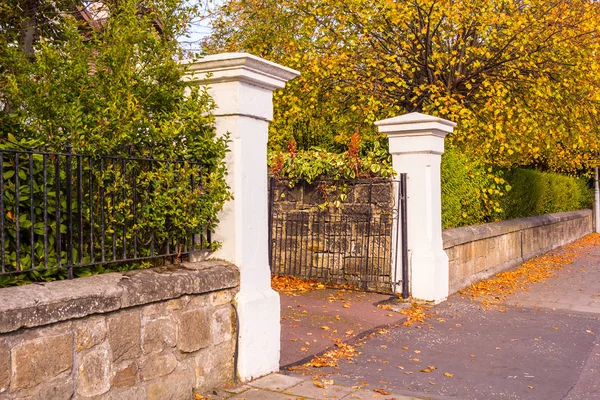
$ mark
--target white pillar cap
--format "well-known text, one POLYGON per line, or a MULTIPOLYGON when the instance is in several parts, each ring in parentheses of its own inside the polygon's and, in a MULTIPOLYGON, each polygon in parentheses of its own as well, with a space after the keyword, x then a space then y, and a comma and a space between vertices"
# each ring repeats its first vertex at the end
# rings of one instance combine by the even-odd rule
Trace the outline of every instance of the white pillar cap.
POLYGON ((265 89, 272 90, 284 88, 286 82, 300 75, 298 71, 277 64, 247 53, 223 53, 219 54, 206 56, 196 60, 185 60, 181 63, 187 66, 187 74, 183 80, 208 84, 216 82, 224 82, 239 81, 248 83, 265 89))
POLYGON ((379 132, 387 134, 388 137, 401 136, 412 136, 429 135, 438 136, 444 138, 447 134, 452 132, 457 123, 451 121, 417 112, 411 113, 375 122, 378 127, 379 132))

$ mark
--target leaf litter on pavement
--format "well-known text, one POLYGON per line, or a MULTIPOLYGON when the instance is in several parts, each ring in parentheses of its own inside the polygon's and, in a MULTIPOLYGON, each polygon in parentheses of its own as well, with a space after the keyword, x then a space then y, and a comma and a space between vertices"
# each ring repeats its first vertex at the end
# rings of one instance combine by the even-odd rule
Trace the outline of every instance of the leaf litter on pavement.
POLYGON ((573 263, 575 259, 600 245, 600 234, 593 233, 560 248, 541 255, 524 262, 521 266, 513 270, 499 273, 489 279, 478 282, 458 292, 473 299, 481 299, 481 304, 488 308, 494 307, 502 311, 502 307, 498 304, 504 301, 506 297, 520 290, 527 291, 530 284, 543 281, 553 276, 564 267, 573 263))

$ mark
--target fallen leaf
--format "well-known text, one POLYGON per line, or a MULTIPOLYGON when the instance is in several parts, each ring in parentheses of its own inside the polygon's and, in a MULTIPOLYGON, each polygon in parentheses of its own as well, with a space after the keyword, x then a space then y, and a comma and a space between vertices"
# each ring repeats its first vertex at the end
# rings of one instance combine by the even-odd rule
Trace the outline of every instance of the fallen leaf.
POLYGON ((326 331, 328 331, 331 329, 327 326, 321 326, 321 330, 322 329, 326 331))
POLYGON ((381 345, 378 347, 385 349, 387 349, 387 345, 381 345))
POLYGON ((448 377, 453 377, 454 375, 454 374, 446 372, 443 374, 448 377))
POLYGON ((314 386, 320 388, 324 389, 325 387, 325 386, 322 382, 315 380, 313 382, 314 386))
POLYGON ((431 370, 427 368, 428 369, 424 369, 420 370, 420 372, 429 373, 431 372, 431 370))
POLYGON ((385 396, 385 395, 389 395, 391 393, 389 392, 388 392, 382 389, 374 389, 374 392, 381 394, 385 396))
POLYGON ((419 350, 414 350, 414 353, 419 354, 422 352, 419 350))
POLYGON ((404 350, 408 350, 410 348, 407 346, 402 346, 403 351, 404 350))

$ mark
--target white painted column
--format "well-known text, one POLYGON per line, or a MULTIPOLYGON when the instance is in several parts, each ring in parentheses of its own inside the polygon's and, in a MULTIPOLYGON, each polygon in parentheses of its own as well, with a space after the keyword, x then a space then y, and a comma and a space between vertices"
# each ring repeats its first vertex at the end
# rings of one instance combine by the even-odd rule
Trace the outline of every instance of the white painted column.
POLYGON ((238 360, 237 371, 240 379, 246 381, 278 370, 280 355, 280 301, 278 293, 271 289, 268 259, 267 144, 269 123, 273 116, 272 92, 285 86, 287 81, 300 74, 296 71, 245 53, 228 53, 205 57, 188 65, 193 74, 186 78, 190 81, 208 85, 209 91, 217 106, 215 113, 217 134, 222 135, 229 131, 231 152, 227 156, 228 181, 235 199, 226 204, 219 216, 220 222, 213 237, 223 245, 212 257, 228 260, 238 266, 241 276, 240 291, 236 298, 237 311, 239 316, 238 337, 238 360))
POLYGON ((410 286, 412 297, 438 303, 447 298, 449 290, 448 258, 443 248, 441 214, 441 189, 440 170, 441 156, 444 151, 444 137, 451 132, 456 124, 450 121, 418 113, 411 113, 405 115, 376 122, 380 132, 385 133, 389 139, 389 150, 392 156, 393 166, 396 173, 407 173, 407 224, 410 286))

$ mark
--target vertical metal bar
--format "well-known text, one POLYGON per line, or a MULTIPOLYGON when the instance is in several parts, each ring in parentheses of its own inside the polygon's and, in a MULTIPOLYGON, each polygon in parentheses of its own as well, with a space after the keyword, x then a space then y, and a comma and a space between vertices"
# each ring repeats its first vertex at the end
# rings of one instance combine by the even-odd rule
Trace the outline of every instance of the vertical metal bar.
POLYGON ((60 222, 61 218, 60 185, 60 155, 56 154, 55 159, 56 164, 55 167, 55 197, 56 205, 55 228, 55 235, 56 258, 57 259, 56 266, 59 268, 62 264, 62 258, 61 229, 60 222))
POLYGON ((83 242, 83 208, 82 204, 83 194, 83 183, 82 162, 82 158, 81 154, 76 156, 77 161, 78 177, 78 188, 77 197, 79 220, 79 233, 78 231, 79 241, 78 265, 82 265, 84 243, 83 242))
MULTIPOLYGON (((402 293, 402 297, 406 300, 409 296, 409 276, 408 259, 407 226, 407 189, 406 174, 401 174, 401 195, 402 193, 401 202, 401 209, 400 216, 402 224, 402 293)), ((398 238, 396 238, 396 249, 397 247, 397 242, 398 238)))
POLYGON ((286 248, 286 255, 285 268, 288 275, 293 275, 292 264, 292 242, 289 237, 288 232, 292 229, 287 226, 291 225, 291 221, 289 217, 290 214, 286 212, 285 226, 284 235, 285 241, 284 239, 284 244, 286 248))
POLYGON ((308 234, 309 236, 308 221, 307 215, 305 212, 301 212, 302 220, 302 229, 304 233, 304 226, 306 226, 306 235, 303 235, 301 245, 301 266, 306 270, 305 275, 308 277, 310 274, 310 266, 307 261, 308 257, 308 234))
MULTIPOLYGON (((151 257, 154 257, 155 255, 155 239, 154 230, 152 230, 151 233, 151 238, 150 251, 151 257)), ((150 163, 150 171, 154 170, 153 169, 154 163, 155 162, 151 160, 150 163)), ((151 182, 150 185, 150 190, 148 191, 152 191, 151 182)))
MULTIPOLYGON (((170 232, 166 232, 166 255, 169 255, 170 253, 170 232)), ((167 160, 165 164, 167 172, 169 170, 170 164, 167 160)))
POLYGON ((43 238, 44 246, 44 268, 48 268, 48 190, 47 183, 48 185, 47 168, 47 156, 45 153, 43 156, 43 166, 42 164, 43 172, 43 213, 44 235, 44 240, 43 238))
POLYGON ((294 213, 294 223, 295 221, 294 230, 294 237, 295 241, 294 246, 294 269, 298 275, 299 276, 303 277, 302 272, 301 265, 300 267, 298 259, 299 253, 298 245, 299 235, 299 222, 298 213, 294 213))
POLYGON ((273 247, 272 243, 273 237, 273 207, 275 186, 274 184, 275 180, 274 176, 269 179, 269 184, 268 213, 268 244, 269 262, 269 266, 272 273, 273 271, 273 247))
MULTIPOLYGON (((385 257, 386 249, 385 242, 384 240, 382 244, 382 234, 381 236, 382 228, 382 214, 380 213, 376 216, 378 217, 378 221, 377 242, 378 242, 377 247, 377 255, 376 264, 378 276, 380 272, 378 267, 379 267, 383 266, 380 264, 382 259, 381 255, 382 249, 385 257), (383 245, 383 250, 382 248, 383 245)), ((379 285, 379 277, 377 281, 378 283, 378 287, 379 285)), ((390 270, 391 272, 391 267, 390 270)))
POLYGON ((117 175, 116 173, 117 169, 116 164, 116 160, 112 158, 112 172, 114 180, 113 181, 113 187, 111 191, 111 203, 112 209, 111 214, 112 220, 111 218, 112 241, 112 260, 116 262, 116 229, 117 231, 116 222, 116 179, 117 175))
POLYGON ((4 182, 4 153, 0 151, 0 269, 2 273, 6 273, 5 266, 5 238, 4 234, 5 226, 5 204, 4 199, 5 195, 4 182))
POLYGON ((133 209, 133 225, 134 233, 133 238, 134 242, 133 246, 134 250, 134 258, 138 258, 138 253, 137 244, 138 240, 137 220, 137 172, 136 174, 137 168, 137 163, 132 170, 132 177, 133 183, 132 181, 133 209))
POLYGON ((336 230, 337 227, 339 227, 339 213, 343 211, 340 209, 338 213, 338 209, 332 216, 333 221, 332 226, 332 238, 329 244, 332 257, 331 263, 329 268, 332 273, 333 279, 336 283, 341 283, 339 270, 339 266, 337 262, 338 258, 338 253, 336 249, 336 245, 338 242, 338 236, 336 230))
POLYGON ((100 158, 100 173, 101 171, 100 178, 101 179, 100 186, 100 201, 101 223, 101 261, 105 263, 105 242, 106 238, 105 225, 105 208, 104 204, 105 200, 104 175, 104 158, 100 158))
POLYGON ((372 273, 374 268, 369 265, 369 257, 370 247, 371 233, 372 211, 372 183, 369 183, 368 186, 369 190, 368 201, 368 217, 366 223, 367 224, 366 229, 366 237, 367 241, 366 246, 365 272, 366 274, 364 278, 364 287, 366 291, 368 289, 368 285, 369 277, 373 277, 372 273), (372 272, 369 275, 369 269, 372 272))
POLYGON ((73 279, 73 227, 72 204, 72 161, 71 146, 67 147, 66 164, 66 202, 67 224, 67 256, 68 278, 73 279))
POLYGON ((94 251, 94 221, 93 210, 94 206, 93 195, 93 161, 90 156, 88 160, 89 170, 89 213, 90 221, 89 219, 90 229, 90 241, 89 248, 90 264, 93 264, 95 260, 94 251))
POLYGON ((35 234, 34 230, 35 218, 34 192, 34 178, 33 157, 33 153, 29 153, 29 178, 30 212, 30 223, 31 221, 30 230, 30 239, 31 243, 30 254, 31 261, 30 268, 33 269, 35 268, 35 234))
POLYGON ((309 223, 309 232, 311 245, 310 246, 311 255, 309 273, 309 277, 312 277, 314 275, 315 269, 314 265, 313 265, 315 257, 315 245, 314 247, 315 232, 314 228, 315 222, 314 214, 312 211, 308 211, 309 223))
MULTIPOLYGON (((127 221, 125 217, 125 207, 123 207, 123 221, 122 232, 123 236, 122 240, 123 254, 122 252, 123 259, 127 259, 127 244, 126 231, 127 221)), ((122 199, 123 205, 126 201, 126 165, 126 161, 123 157, 122 162, 122 177, 123 181, 122 186, 122 199)))
POLYGON ((16 234, 16 269, 20 271, 21 270, 20 259, 20 222, 19 205, 20 201, 19 196, 19 153, 15 153, 15 212, 16 234))

